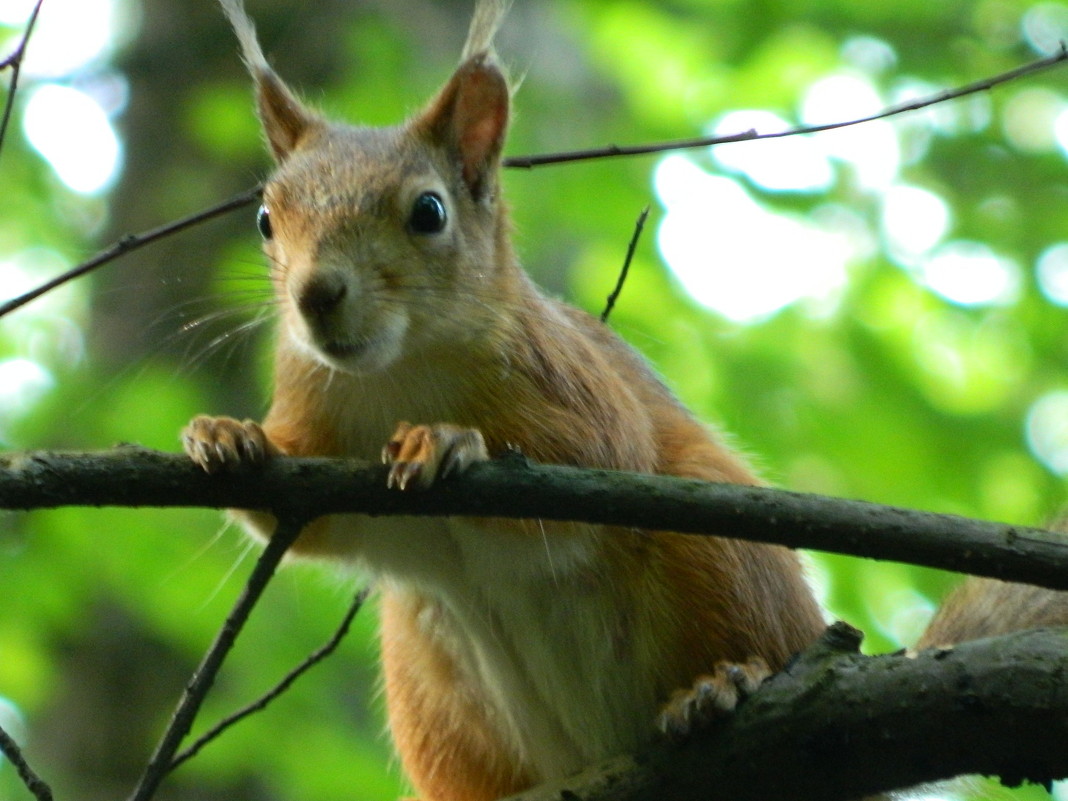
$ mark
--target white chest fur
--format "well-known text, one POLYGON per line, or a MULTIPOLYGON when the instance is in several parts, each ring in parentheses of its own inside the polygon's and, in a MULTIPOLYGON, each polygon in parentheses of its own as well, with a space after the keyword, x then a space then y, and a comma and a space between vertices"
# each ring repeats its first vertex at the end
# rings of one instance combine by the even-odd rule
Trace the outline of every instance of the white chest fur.
POLYGON ((633 749, 652 724, 658 699, 652 697, 652 682, 639 671, 646 660, 634 658, 636 632, 632 617, 615 607, 613 589, 593 559, 597 536, 594 529, 582 525, 530 522, 525 530, 464 521, 414 518, 372 519, 345 516, 331 519, 331 537, 349 542, 352 554, 378 575, 391 591, 419 595, 427 611, 419 621, 421 633, 450 655, 459 671, 489 706, 502 735, 542 779, 566 776, 597 760, 633 749))
MULTIPOLYGON (((651 728, 656 712, 655 681, 647 674, 656 657, 641 650, 656 639, 629 608, 620 608, 620 594, 603 562, 598 528, 580 524, 531 521, 521 524, 457 519, 330 517, 325 551, 365 564, 393 592, 417 595, 428 612, 420 620, 421 633, 450 656, 458 671, 491 708, 489 717, 541 780, 568 775, 601 758, 633 750, 651 728)), ((334 400, 329 407, 341 410, 336 427, 345 433, 340 449, 352 455, 375 459, 398 418, 420 423, 454 419, 454 399, 463 396, 465 383, 451 371, 436 372, 433 361, 420 361, 418 370, 396 370, 370 379, 334 374, 328 389, 334 400)))

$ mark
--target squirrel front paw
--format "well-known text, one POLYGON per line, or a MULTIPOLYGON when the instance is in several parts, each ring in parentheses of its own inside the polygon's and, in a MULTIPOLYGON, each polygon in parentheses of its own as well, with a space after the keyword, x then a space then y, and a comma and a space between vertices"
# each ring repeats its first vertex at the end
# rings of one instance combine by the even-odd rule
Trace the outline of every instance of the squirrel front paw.
POLYGON ((759 657, 744 663, 721 662, 716 664, 711 673, 699 676, 690 688, 676 690, 662 709, 657 721, 657 728, 671 740, 680 741, 726 717, 734 711, 737 705, 753 694, 770 674, 767 664, 759 657))
POLYGON ((431 486, 437 478, 461 472, 474 462, 487 460, 489 456, 482 433, 476 429, 464 428, 451 424, 415 425, 403 421, 398 423, 393 435, 382 451, 382 461, 391 466, 387 481, 389 488, 407 489, 409 485, 421 489, 431 486))
POLYGON ((259 424, 251 420, 239 421, 233 418, 198 415, 186 426, 181 435, 184 451, 199 466, 211 474, 233 468, 242 464, 260 464, 279 451, 270 441, 259 424))

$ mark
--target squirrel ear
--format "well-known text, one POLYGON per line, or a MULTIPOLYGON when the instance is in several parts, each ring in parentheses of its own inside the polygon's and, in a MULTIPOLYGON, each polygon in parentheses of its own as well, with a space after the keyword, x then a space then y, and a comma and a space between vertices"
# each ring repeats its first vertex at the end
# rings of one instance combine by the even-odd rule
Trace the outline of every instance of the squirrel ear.
POLYGON ((462 64, 416 123, 416 127, 425 131, 431 139, 448 148, 459 161, 463 178, 474 198, 479 199, 490 189, 507 128, 510 96, 508 82, 493 54, 492 40, 508 8, 508 0, 478 0, 462 55, 462 64))
POLYGON ((492 180, 503 145, 509 114, 509 88, 504 75, 488 54, 484 53, 465 61, 417 122, 417 127, 424 129, 433 140, 449 149, 459 161, 464 181, 475 200, 481 199, 492 186, 492 180))
POLYGON ((281 163, 295 148, 310 128, 317 127, 320 123, 318 116, 307 110, 276 74, 268 68, 259 67, 253 69, 256 86, 258 111, 263 129, 276 162, 281 163))
POLYGON ((259 44, 254 27, 244 9, 242 0, 220 0, 220 4, 236 33, 241 47, 243 58, 255 82, 259 116, 274 158, 279 163, 284 160, 310 128, 321 124, 321 120, 314 114, 308 111, 269 66, 259 44))

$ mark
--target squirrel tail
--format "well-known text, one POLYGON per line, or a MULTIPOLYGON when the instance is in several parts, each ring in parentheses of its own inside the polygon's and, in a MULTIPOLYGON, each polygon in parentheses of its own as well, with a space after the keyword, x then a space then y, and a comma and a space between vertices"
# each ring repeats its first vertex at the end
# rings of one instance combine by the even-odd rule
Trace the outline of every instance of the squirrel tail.
POLYGON ((1032 628, 1068 625, 1068 592, 1051 590, 1030 585, 1006 582, 987 578, 970 578, 952 593, 942 605, 917 644, 917 648, 943 646, 1032 628))
MULTIPOLYGON (((917 644, 917 649, 942 646, 1033 628, 1068 625, 1068 591, 1057 591, 1031 585, 972 577, 955 589, 943 603, 917 644)), ((1051 526, 1052 530, 1068 533, 1068 518, 1063 518, 1051 526)))

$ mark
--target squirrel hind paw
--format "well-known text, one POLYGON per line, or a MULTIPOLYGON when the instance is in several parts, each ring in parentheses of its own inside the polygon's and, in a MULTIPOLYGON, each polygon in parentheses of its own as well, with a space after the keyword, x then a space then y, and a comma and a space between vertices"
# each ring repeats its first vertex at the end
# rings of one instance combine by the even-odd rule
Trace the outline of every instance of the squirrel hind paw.
POLYGON ((425 489, 432 485, 438 478, 462 472, 475 462, 488 460, 489 456, 483 436, 477 429, 465 428, 450 424, 414 425, 402 421, 382 451, 383 462, 391 466, 387 481, 388 487, 404 490, 410 487, 425 489))
POLYGON ((181 435, 184 451, 196 464, 210 474, 231 469, 243 464, 252 465, 261 464, 278 451, 271 443, 259 424, 251 420, 240 421, 227 417, 214 417, 202 415, 196 417, 186 426, 181 435))
POLYGON ((676 690, 662 709, 657 719, 657 729, 669 739, 675 742, 682 742, 695 733, 704 730, 733 713, 737 706, 756 691, 771 672, 763 659, 755 658, 745 663, 721 662, 716 664, 711 673, 698 676, 691 687, 676 690))

